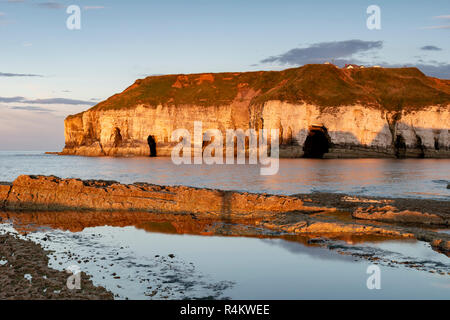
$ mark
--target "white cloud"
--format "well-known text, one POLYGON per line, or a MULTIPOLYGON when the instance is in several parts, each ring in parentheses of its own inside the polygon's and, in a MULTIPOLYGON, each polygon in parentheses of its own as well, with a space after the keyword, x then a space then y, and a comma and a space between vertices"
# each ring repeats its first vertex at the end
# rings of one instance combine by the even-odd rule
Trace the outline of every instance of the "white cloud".
POLYGON ((105 9, 105 7, 103 6, 84 6, 83 9, 86 10, 94 10, 105 9))
POLYGON ((427 30, 438 29, 450 29, 450 25, 444 25, 440 26, 432 26, 420 28, 423 29, 427 30))
POLYGON ((450 19, 450 15, 442 15, 440 16, 436 16, 432 18, 436 19, 450 19))

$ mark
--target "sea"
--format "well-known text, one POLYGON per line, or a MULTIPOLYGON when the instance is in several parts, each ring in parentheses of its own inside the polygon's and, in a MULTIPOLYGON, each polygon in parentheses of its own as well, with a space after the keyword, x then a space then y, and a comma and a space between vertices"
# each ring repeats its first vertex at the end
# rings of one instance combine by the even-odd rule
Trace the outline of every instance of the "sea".
MULTIPOLYGON (((11 232, 40 244, 49 252, 49 265, 60 271, 75 265, 90 276, 94 284, 103 286, 114 293, 116 299, 184 299, 189 298, 240 299, 450 299, 450 258, 431 249, 427 243, 413 240, 397 241, 370 240, 357 242, 335 241, 331 247, 311 246, 297 239, 208 236, 196 234, 177 234, 154 230, 138 224, 113 225, 106 222, 93 226, 82 226, 76 231, 40 224, 39 212, 32 226, 20 225, 20 213, 11 213, 11 220, 0 222, 0 232, 11 232), (374 266, 379 269, 379 286, 375 288, 369 284, 374 266), (374 255, 383 259, 369 261, 353 253, 374 255), (20 231, 27 227, 32 230, 25 235, 20 231)), ((21 174, 50 175, 67 178, 114 180, 123 183, 144 182, 166 185, 178 185, 285 195, 302 193, 321 192, 392 198, 436 199, 450 202, 450 159, 328 159, 324 160, 302 159, 281 159, 278 175, 261 176, 259 165, 174 165, 170 158, 97 158, 51 155, 38 151, 0 151, 0 181, 12 181, 21 174)), ((448 229, 438 231, 448 233, 448 229)))

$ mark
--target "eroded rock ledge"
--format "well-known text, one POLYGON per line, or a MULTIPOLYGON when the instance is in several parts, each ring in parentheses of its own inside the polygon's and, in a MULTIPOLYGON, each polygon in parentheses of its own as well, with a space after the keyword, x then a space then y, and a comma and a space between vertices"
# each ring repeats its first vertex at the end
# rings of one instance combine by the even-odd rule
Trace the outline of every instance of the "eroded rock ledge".
POLYGON ((435 214, 424 212, 405 210, 400 210, 396 207, 389 205, 384 206, 372 206, 365 208, 360 207, 353 213, 353 217, 360 219, 380 221, 390 222, 411 223, 420 224, 437 225, 448 226, 450 223, 450 217, 446 217, 435 214))
POLYGON ((295 197, 245 193, 178 186, 161 186, 144 183, 137 183, 126 185, 113 181, 84 181, 77 179, 62 179, 52 176, 32 176, 22 175, 11 184, 0 185, 0 200, 1 208, 8 210, 46 210, 51 211, 72 210, 141 211, 172 213, 191 213, 210 216, 243 215, 253 215, 294 211, 299 210, 322 211, 322 208, 305 207, 303 201, 295 197))
MULTIPOLYGON (((413 238, 429 242, 433 248, 448 255, 450 251, 450 235, 429 230, 430 226, 447 228, 450 215, 447 208, 430 213, 404 209, 409 206, 398 208, 393 200, 360 199, 339 195, 306 195, 284 196, 204 189, 180 186, 162 186, 143 183, 136 183, 127 185, 112 181, 102 181, 71 179, 62 179, 52 176, 24 176, 19 177, 12 183, 0 183, 0 209, 8 211, 78 211, 115 212, 126 216, 125 212, 150 212, 160 216, 164 215, 166 220, 175 221, 180 216, 190 216, 202 226, 200 233, 214 233, 211 228, 215 225, 233 225, 230 235, 250 235, 257 236, 269 233, 273 235, 319 235, 328 238, 338 238, 344 235, 362 236, 378 236, 390 238, 413 238), (245 232, 236 225, 251 227, 245 232)), ((143 218, 135 217, 138 221, 143 218)))

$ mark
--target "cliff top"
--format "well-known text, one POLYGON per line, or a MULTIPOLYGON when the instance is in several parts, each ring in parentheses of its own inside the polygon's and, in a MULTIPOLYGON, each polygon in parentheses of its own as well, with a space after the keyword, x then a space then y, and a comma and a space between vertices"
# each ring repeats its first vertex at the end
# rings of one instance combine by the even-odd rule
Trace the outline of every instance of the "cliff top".
POLYGON ((252 92, 251 104, 262 104, 267 101, 278 100, 293 103, 309 103, 324 107, 359 104, 390 110, 398 110, 405 109, 412 110, 431 105, 448 105, 450 101, 450 80, 443 80, 426 76, 418 68, 379 68, 341 69, 332 65, 323 65, 316 64, 280 71, 266 71, 235 73, 210 73, 202 74, 153 76, 138 80, 123 92, 115 95, 91 108, 95 111, 105 110, 128 109, 140 104, 152 106, 161 105, 196 105, 205 106, 230 104, 234 100, 249 92, 252 92))

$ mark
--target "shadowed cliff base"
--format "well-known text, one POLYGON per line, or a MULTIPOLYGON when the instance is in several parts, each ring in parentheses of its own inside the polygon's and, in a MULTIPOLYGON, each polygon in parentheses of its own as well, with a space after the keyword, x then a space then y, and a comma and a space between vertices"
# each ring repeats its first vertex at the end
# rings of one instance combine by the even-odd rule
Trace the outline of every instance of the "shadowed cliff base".
MULTIPOLYGON (((84 181, 76 179, 60 179, 56 177, 34 176, 20 176, 11 184, 0 185, 0 201, 2 210, 17 211, 61 211, 74 210, 118 212, 110 215, 119 219, 129 217, 142 218, 137 212, 151 212, 173 220, 178 216, 189 216, 198 221, 197 231, 206 232, 205 221, 221 222, 208 232, 236 235, 317 235, 331 238, 345 235, 360 236, 376 236, 398 238, 415 238, 429 242, 435 249, 446 254, 450 253, 450 235, 433 231, 433 228, 448 228, 450 219, 448 202, 428 200, 391 200, 372 198, 353 198, 343 195, 338 198, 328 195, 318 196, 314 194, 310 195, 314 200, 305 195, 291 196, 279 196, 264 194, 256 194, 185 187, 171 187, 137 183, 130 185, 125 185, 112 181, 84 181)), ((104 217, 99 212, 98 219, 104 217)))
MULTIPOLYGON (((297 132, 296 136, 288 139, 281 139, 283 129, 280 134, 279 157, 284 158, 348 159, 357 158, 395 158, 399 159, 412 158, 428 158, 443 159, 450 158, 450 130, 419 127, 415 127, 397 120, 391 123, 387 121, 374 136, 371 144, 361 144, 360 140, 353 132, 335 131, 330 131, 326 126, 314 124, 297 132), (384 140, 389 142, 384 146, 380 146, 374 142, 384 140)), ((120 147, 108 148, 97 141, 89 145, 73 146, 67 147, 58 155, 101 156, 130 157, 130 156, 171 157, 173 149, 179 142, 170 142, 166 139, 160 143, 157 137, 149 135, 145 142, 133 141, 131 145, 127 146, 125 141, 120 147)), ((222 132, 224 161, 227 153, 227 145, 226 132, 222 132)), ((239 151, 244 154, 247 159, 250 151, 248 143, 248 137, 246 137, 245 151, 239 151)), ((236 158, 238 145, 235 140, 231 145, 234 149, 236 158)), ((211 142, 203 141, 202 150, 211 142)), ((267 153, 270 157, 270 140, 267 153)))

